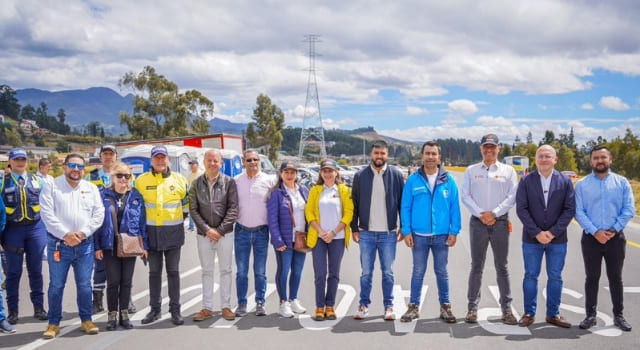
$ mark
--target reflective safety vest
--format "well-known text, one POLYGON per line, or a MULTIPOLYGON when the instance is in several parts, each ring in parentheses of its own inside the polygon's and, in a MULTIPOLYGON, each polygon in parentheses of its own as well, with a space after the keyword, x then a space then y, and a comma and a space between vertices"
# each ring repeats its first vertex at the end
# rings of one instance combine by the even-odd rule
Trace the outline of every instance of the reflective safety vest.
POLYGON ((168 170, 166 173, 156 173, 151 171, 144 173, 138 177, 135 183, 135 187, 142 195, 146 210, 147 226, 162 226, 183 225, 185 215, 188 213, 188 190, 186 178, 182 175, 168 170))
POLYGON ((40 208, 39 197, 42 187, 39 178, 31 174, 27 174, 25 182, 21 187, 17 174, 8 174, 4 176, 1 188, 2 196, 6 209, 6 215, 7 223, 22 224, 26 225, 34 223, 40 220, 40 208))
POLYGON ((94 169, 84 178, 88 181, 92 183, 97 186, 100 191, 101 191, 110 186, 111 185, 111 181, 110 177, 106 175, 103 169, 94 169))

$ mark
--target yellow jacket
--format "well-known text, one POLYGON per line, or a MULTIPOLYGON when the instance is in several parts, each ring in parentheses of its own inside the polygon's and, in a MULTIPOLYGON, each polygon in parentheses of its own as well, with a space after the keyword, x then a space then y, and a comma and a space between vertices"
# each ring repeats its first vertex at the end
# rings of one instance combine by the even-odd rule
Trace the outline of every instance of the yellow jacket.
POLYGON ((169 172, 162 174, 150 171, 140 175, 135 184, 135 188, 141 193, 145 202, 147 225, 160 227, 167 226, 182 225, 185 217, 188 212, 188 188, 186 178, 180 174, 175 172, 169 172))
MULTIPOLYGON (((345 247, 348 248, 351 236, 351 231, 350 224, 353 217, 354 205, 351 196, 350 188, 343 184, 338 184, 338 190, 342 206, 342 215, 341 222, 345 224, 344 232, 345 230, 345 247)), ((308 223, 315 221, 320 222, 319 203, 320 196, 324 186, 322 185, 316 185, 311 188, 305 210, 305 216, 308 223)), ((318 237, 318 233, 310 224, 307 239, 307 245, 311 248, 315 247, 318 237)))

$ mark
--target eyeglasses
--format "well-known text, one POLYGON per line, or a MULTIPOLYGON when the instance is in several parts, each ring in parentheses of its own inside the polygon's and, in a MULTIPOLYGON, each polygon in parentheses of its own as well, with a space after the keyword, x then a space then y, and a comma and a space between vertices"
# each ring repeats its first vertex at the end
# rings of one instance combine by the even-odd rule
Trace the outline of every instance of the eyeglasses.
POLYGON ((253 158, 248 158, 244 160, 247 162, 259 162, 259 159, 253 158))
POLYGON ((131 178, 131 174, 115 174, 115 176, 119 179, 125 178, 125 179, 129 180, 131 178))
POLYGON ((72 170, 77 168, 78 170, 82 170, 86 167, 82 164, 76 163, 67 163, 67 167, 72 170))

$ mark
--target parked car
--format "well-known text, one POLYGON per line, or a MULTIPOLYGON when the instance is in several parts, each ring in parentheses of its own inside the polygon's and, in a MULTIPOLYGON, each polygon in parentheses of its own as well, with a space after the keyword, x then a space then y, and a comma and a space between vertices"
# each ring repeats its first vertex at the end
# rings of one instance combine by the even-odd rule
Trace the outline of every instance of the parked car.
POLYGON ((300 184, 307 187, 307 188, 311 188, 317 181, 319 174, 315 171, 311 169, 307 168, 302 168, 302 167, 297 169, 297 175, 299 183, 300 184))
POLYGON ((561 171, 561 173, 567 176, 571 179, 578 179, 578 175, 573 171, 561 171))

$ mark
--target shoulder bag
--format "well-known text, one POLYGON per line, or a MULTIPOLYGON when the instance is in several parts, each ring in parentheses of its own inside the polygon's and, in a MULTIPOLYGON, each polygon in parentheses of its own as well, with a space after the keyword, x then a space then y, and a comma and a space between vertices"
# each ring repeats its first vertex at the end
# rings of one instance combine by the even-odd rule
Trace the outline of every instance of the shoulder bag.
POLYGON ((116 236, 117 253, 117 257, 124 258, 142 256, 144 252, 143 240, 141 236, 133 236, 126 233, 120 233, 118 229, 118 221, 116 211, 116 207, 114 202, 112 198, 110 198, 111 205, 111 213, 113 222, 114 230, 114 236, 116 236))
MULTIPOLYGON (((294 235, 293 249, 298 252, 309 253, 310 249, 307 244, 307 232, 298 231, 294 231, 294 235)), ((290 199, 284 198, 287 204, 290 214, 294 230, 296 226, 291 204, 290 199)))

